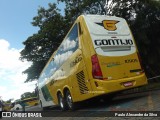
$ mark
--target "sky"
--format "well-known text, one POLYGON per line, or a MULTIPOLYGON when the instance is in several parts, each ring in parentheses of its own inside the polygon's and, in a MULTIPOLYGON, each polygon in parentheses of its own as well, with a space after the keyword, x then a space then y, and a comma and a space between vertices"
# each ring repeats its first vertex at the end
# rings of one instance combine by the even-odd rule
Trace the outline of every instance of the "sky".
MULTIPOLYGON (((24 83, 24 82, 26 78, 26 74, 22 74, 22 70, 23 71, 28 68, 31 64, 31 63, 26 61, 22 63, 19 59, 20 55, 20 51, 25 47, 22 43, 23 42, 30 36, 31 36, 35 33, 37 33, 38 29, 37 27, 33 27, 31 23, 34 16, 36 16, 38 8, 41 7, 48 8, 48 3, 52 3, 57 1, 55 0, 0 0, 0 96, 3 100, 7 100, 11 98, 15 99, 19 99, 21 94, 25 92, 30 92, 34 91, 35 87, 36 81, 34 82, 24 83)), ((61 13, 64 14, 63 10, 64 8, 64 4, 59 4, 58 7, 62 10, 61 13)))

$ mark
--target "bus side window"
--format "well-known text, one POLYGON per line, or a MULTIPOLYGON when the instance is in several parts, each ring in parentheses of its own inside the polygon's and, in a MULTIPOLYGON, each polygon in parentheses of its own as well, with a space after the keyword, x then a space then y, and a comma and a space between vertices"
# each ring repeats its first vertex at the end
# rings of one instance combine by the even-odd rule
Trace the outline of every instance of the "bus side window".
POLYGON ((47 79, 53 75, 56 70, 58 70, 65 61, 78 49, 79 42, 78 37, 78 24, 75 24, 72 29, 66 37, 59 48, 59 49, 52 60, 49 62, 46 68, 43 73, 40 77, 39 79, 40 81, 38 82, 43 83, 47 80, 47 79))
POLYGON ((78 48, 78 40, 79 42, 78 37, 78 26, 76 23, 73 28, 70 32, 68 36, 67 35, 67 39, 66 42, 65 40, 66 44, 64 44, 64 49, 65 47, 68 51, 72 50, 70 51, 75 52, 78 48))
POLYGON ((59 49, 56 54, 54 58, 55 67, 56 66, 57 66, 56 70, 60 68, 58 67, 62 67, 61 66, 74 52, 78 49, 78 29, 77 24, 75 24, 70 32, 66 37, 62 43, 62 44, 59 48, 59 49))
POLYGON ((55 62, 55 61, 54 57, 50 62, 48 66, 49 67, 48 72, 49 75, 47 76, 51 77, 57 69, 58 66, 57 65, 55 62))

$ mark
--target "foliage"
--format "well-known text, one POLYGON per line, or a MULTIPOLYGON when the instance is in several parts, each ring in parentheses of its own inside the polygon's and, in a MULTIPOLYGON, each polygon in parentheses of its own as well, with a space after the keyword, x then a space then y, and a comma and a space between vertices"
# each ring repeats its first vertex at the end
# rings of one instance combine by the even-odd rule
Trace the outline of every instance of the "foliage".
POLYGON ((78 16, 82 14, 105 14, 105 11, 104 6, 106 1, 104 0, 56 0, 59 2, 65 2, 66 6, 65 11, 65 17, 68 19, 69 23, 73 23, 78 16))
POLYGON ((32 65, 26 70, 23 73, 27 74, 28 76, 25 82, 32 81, 38 78, 44 66, 51 55, 57 48, 63 39, 64 38, 64 34, 66 30, 67 26, 66 28, 65 19, 60 14, 58 9, 56 6, 56 4, 49 4, 49 9, 44 9, 42 6, 38 11, 38 15, 35 17, 33 19, 32 25, 40 28, 40 31, 39 29, 38 33, 31 35, 33 36, 28 37, 26 41, 22 43, 26 46, 25 47, 21 52, 21 57, 19 58, 23 61, 24 60, 31 61, 32 63, 32 65))

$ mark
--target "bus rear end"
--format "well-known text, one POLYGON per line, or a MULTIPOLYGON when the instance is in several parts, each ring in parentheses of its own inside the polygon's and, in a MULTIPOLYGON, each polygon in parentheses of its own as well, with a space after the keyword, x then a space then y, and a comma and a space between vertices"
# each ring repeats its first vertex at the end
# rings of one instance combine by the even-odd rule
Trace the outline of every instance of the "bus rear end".
POLYGON ((87 27, 89 31, 92 42, 93 47, 95 52, 91 52, 90 63, 91 61, 91 69, 89 72, 90 75, 92 80, 91 80, 93 91, 99 91, 98 93, 102 92, 103 93, 109 93, 122 90, 136 87, 141 86, 147 84, 147 80, 144 72, 137 48, 133 37, 128 25, 124 19, 116 17, 99 16, 95 16, 89 15, 91 16, 86 16, 84 17, 86 22, 87 27))

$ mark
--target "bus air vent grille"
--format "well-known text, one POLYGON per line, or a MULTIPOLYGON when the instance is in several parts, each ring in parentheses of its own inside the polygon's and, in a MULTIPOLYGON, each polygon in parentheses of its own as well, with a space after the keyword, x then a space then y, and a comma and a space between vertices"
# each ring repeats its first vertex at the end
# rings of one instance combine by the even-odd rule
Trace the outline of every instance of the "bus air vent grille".
POLYGON ((88 93, 89 90, 88 89, 86 85, 84 72, 82 71, 76 74, 76 75, 79 87, 80 91, 81 94, 85 94, 88 93))

